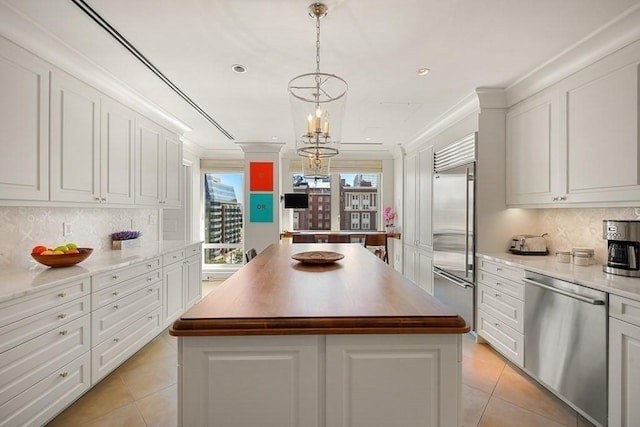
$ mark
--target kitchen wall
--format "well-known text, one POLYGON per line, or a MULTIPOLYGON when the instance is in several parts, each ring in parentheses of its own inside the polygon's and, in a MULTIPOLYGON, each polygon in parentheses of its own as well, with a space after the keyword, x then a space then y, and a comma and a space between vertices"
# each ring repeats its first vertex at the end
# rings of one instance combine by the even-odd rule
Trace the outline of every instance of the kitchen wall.
POLYGON ((110 234, 116 231, 135 229, 142 232, 142 241, 158 241, 158 229, 159 213, 158 209, 77 208, 5 207, 0 207, 0 268, 28 268, 36 264, 30 255, 32 247, 40 244, 51 247, 66 242, 73 242, 82 247, 91 247, 95 250, 111 248, 110 234), (70 222, 72 226, 72 235, 63 237, 63 222, 70 222))
POLYGON ((595 249, 595 263, 602 264, 606 259, 606 242, 602 237, 602 221, 606 219, 629 220, 640 220, 640 207, 634 208, 569 208, 539 209, 538 225, 537 229, 541 233, 548 233, 547 242, 550 254, 554 254, 556 250, 569 250, 573 247, 586 247, 595 249))

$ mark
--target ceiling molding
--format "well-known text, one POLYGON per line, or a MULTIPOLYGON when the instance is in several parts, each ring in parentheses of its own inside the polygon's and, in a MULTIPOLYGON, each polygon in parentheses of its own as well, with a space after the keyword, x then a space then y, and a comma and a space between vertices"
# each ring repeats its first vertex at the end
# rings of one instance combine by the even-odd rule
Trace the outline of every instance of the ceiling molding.
POLYGON ((640 4, 638 4, 585 37, 516 81, 506 89, 507 93, 507 103, 509 107, 556 83, 591 64, 640 39, 640 4))

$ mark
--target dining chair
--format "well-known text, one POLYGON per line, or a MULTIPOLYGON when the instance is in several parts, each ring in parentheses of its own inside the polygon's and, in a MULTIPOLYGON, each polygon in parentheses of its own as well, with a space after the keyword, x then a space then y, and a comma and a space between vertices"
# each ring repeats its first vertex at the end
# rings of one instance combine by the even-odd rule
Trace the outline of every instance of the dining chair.
POLYGON ((386 233, 380 233, 376 234, 365 234, 365 248, 374 248, 374 254, 376 255, 388 264, 388 254, 387 237, 386 233))
POLYGON ((328 237, 328 243, 351 243, 351 236, 344 234, 329 234, 328 237))
POLYGON ((294 234, 292 237, 292 243, 315 243, 315 235, 311 234, 294 234))
POLYGON ((253 247, 245 252, 245 256, 246 262, 248 262, 252 260, 253 258, 257 256, 257 253, 255 249, 253 247))

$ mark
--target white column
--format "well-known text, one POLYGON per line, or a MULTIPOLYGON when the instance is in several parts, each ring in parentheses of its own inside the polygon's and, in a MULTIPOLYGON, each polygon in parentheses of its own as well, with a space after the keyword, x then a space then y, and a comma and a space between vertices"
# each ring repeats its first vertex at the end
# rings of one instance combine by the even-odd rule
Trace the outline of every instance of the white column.
POLYGON ((280 152, 285 143, 263 142, 257 142, 255 143, 236 143, 243 149, 245 161, 244 206, 244 240, 245 250, 251 248, 255 248, 259 253, 272 243, 278 243, 280 234, 280 193, 280 152), (251 222, 249 201, 251 192, 250 188, 250 166, 251 162, 273 162, 273 192, 266 191, 254 192, 252 193, 273 193, 273 222, 251 222))

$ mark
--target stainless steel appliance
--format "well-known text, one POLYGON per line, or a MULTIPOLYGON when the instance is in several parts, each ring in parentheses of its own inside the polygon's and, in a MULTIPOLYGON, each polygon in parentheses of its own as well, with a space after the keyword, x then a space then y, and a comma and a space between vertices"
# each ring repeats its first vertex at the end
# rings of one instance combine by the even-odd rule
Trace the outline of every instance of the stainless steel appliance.
POLYGON ((603 220, 603 238, 607 240, 608 247, 606 264, 602 267, 604 272, 614 274, 633 277, 640 277, 640 220, 603 220))
POLYGON ((577 410, 592 422, 601 426, 607 426, 607 293, 527 271, 525 275, 525 309, 524 314, 525 356, 524 360, 525 370, 577 410))
POLYGON ((434 296, 464 318, 470 325, 472 330, 475 330, 474 254, 475 250, 474 228, 475 224, 474 208, 475 180, 475 158, 476 134, 473 134, 434 153, 433 202, 432 208, 434 280, 434 296))
POLYGON ((520 255, 547 255, 548 253, 545 237, 546 233, 541 236, 530 235, 526 234, 513 236, 510 245, 510 252, 520 255))

